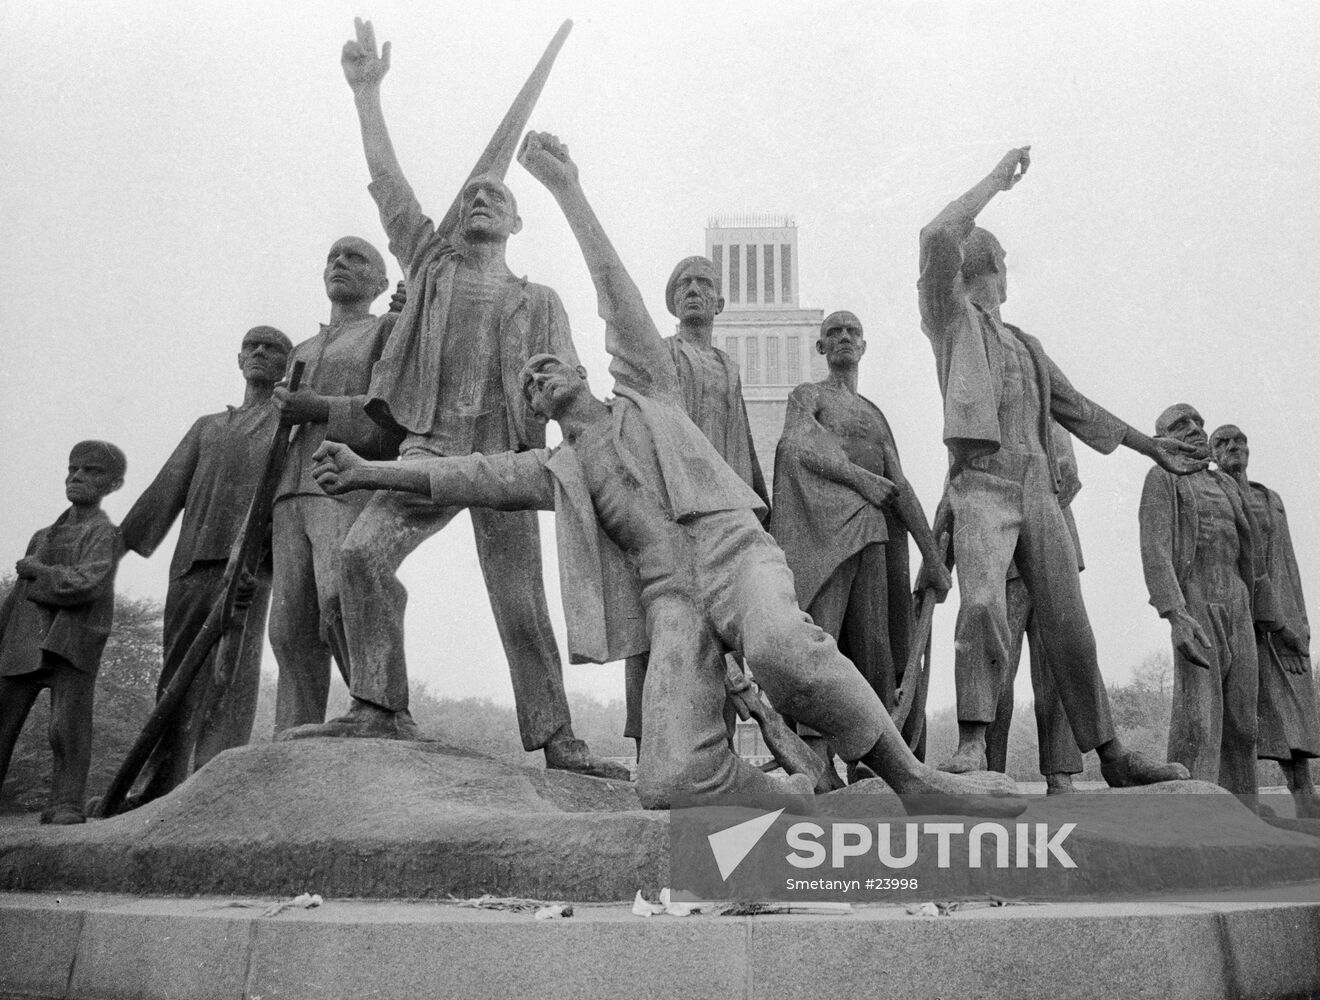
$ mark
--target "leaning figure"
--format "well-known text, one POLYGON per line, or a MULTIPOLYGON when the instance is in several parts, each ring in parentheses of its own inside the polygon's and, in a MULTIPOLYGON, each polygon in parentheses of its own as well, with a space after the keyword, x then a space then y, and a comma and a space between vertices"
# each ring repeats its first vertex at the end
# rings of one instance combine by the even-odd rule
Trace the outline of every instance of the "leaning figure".
POLYGON ((778 547, 758 522, 764 503, 728 466, 685 412, 674 361, 579 185, 576 167, 555 137, 531 133, 519 153, 520 162, 556 196, 578 241, 597 290, 614 380, 615 399, 605 403, 590 393, 582 367, 552 354, 535 355, 522 368, 527 403, 542 420, 556 419, 564 437, 560 448, 390 464, 363 462, 342 446, 326 443, 315 474, 328 493, 367 487, 419 494, 437 504, 478 504, 505 510, 554 509, 571 655, 576 662, 608 662, 650 648, 637 793, 646 808, 663 808, 686 796, 793 791, 810 794, 811 778, 796 774, 785 783, 738 759, 728 747, 723 717, 726 651, 744 655, 776 707, 825 733, 846 761, 862 760, 902 795, 932 796, 943 811, 1015 815, 1026 806, 1003 775, 947 775, 924 765, 911 754, 875 693, 829 638, 798 607, 791 574, 778 547))
MULTIPOLYGON (((713 262, 702 256, 689 256, 678 262, 666 283, 665 298, 668 309, 679 321, 677 333, 664 339, 676 367, 684 409, 725 461, 756 493, 768 507, 769 500, 746 413, 737 362, 713 344, 714 319, 726 305, 719 288, 720 276, 713 262)), ((625 665, 625 691, 626 713, 624 736, 635 739, 640 755, 642 726, 642 698, 647 668, 646 654, 628 658, 625 665)))

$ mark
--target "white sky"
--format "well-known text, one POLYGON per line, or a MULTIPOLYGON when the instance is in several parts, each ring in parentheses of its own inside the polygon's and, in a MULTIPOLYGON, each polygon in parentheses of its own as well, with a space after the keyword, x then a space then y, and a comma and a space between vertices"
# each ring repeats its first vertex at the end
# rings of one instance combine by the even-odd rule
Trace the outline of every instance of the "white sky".
MULTIPOLYGON (((802 304, 857 312, 869 334, 861 388, 887 412, 917 492, 932 513, 945 467, 933 357, 919 327, 914 290, 918 228, 990 169, 1010 145, 1033 144, 1029 177, 981 216, 1009 250, 1010 296, 1004 316, 1037 336, 1078 388, 1143 430, 1173 401, 1197 404, 1211 427, 1232 420, 1252 439, 1252 473, 1284 495, 1312 603, 1320 592, 1315 462, 1306 448, 1317 417, 1317 98, 1320 9, 1308 4, 745 3, 418 4, 81 2, 74 5, 8 0, 0 9, 7 50, 0 72, 6 124, 0 188, 8 250, 0 276, 0 327, 4 332, 0 420, 11 472, 0 484, 0 558, 18 559, 31 533, 59 514, 67 448, 82 437, 110 438, 129 454, 128 484, 105 505, 119 520, 196 416, 242 399, 235 355, 244 330, 266 322, 302 341, 329 315, 320 276, 326 249, 341 234, 360 234, 384 249, 338 52, 360 13, 395 47, 383 100, 399 156, 425 208, 440 216, 561 18, 576 22, 530 124, 564 137, 581 167, 584 185, 663 330, 663 283, 677 258, 702 251, 705 220, 716 212, 787 211, 799 222, 802 304)), ((1145 598, 1135 514, 1146 462, 1128 451, 1106 458, 1079 447, 1084 490, 1075 506, 1088 566, 1083 581, 1107 679, 1116 681, 1169 637, 1145 598)), ((512 698, 465 518, 406 563, 410 673, 443 694, 512 698)), ((560 292, 597 388, 609 387, 590 279, 556 205, 516 164, 509 173, 526 226, 509 244, 510 267, 560 292)), ((164 596, 172 539, 149 561, 128 555, 118 577, 123 591, 164 596)), ((952 702, 951 602, 939 611, 932 705, 952 702)), ((621 697, 621 668, 566 667, 569 688, 621 697)), ((557 574, 549 564, 546 584, 562 641, 557 574)))

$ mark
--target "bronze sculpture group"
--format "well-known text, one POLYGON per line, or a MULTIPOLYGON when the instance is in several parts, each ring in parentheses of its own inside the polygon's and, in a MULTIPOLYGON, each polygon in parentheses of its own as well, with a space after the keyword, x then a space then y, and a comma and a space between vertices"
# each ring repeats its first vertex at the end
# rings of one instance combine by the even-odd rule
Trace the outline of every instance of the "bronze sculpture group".
POLYGON ((856 389, 866 342, 861 321, 847 310, 826 317, 817 343, 829 375, 793 390, 769 496, 752 444, 736 364, 710 341, 722 302, 718 269, 701 256, 678 262, 664 291, 679 332, 663 339, 584 193, 567 147, 548 133, 521 133, 562 31, 442 221, 424 215, 397 163, 379 101, 391 52, 361 20, 341 59, 357 110, 373 197, 408 290, 382 318, 369 310, 388 286, 383 258, 366 240, 346 236, 329 249, 324 274, 330 321, 298 347, 270 326, 249 330, 240 347, 244 403, 198 420, 116 531, 98 505, 122 480, 126 462, 113 444, 82 441, 70 456, 69 511, 34 538, 0 616, 0 784, 25 715, 42 687, 51 688, 56 776, 44 822, 82 822, 95 672, 109 627, 114 571, 123 547, 149 557, 182 513, 166 605, 161 701, 178 700, 143 742, 144 774, 121 770, 107 812, 165 795, 213 756, 250 738, 266 618, 279 669, 276 728, 281 737, 420 738, 409 712, 403 634, 406 593, 395 572, 410 552, 468 508, 492 608, 510 668, 524 749, 544 751, 547 767, 624 780, 628 769, 596 757, 574 734, 544 592, 536 510, 553 510, 572 662, 627 661, 628 735, 638 739, 637 793, 647 809, 727 792, 820 791, 838 784, 832 757, 942 811, 1012 816, 1026 807, 1004 772, 1013 680, 1027 634, 1044 772, 1050 792, 1068 791, 1085 751, 1096 750, 1112 787, 1199 777, 1253 797, 1257 755, 1280 761, 1302 816, 1318 813, 1308 768, 1320 738, 1300 577, 1279 495, 1246 479, 1246 435, 1229 424, 1207 439, 1199 413, 1184 404, 1168 409, 1149 438, 1076 391, 1036 339, 1001 318, 1008 291, 1004 249, 975 219, 996 194, 1014 188, 1031 165, 1029 148, 1016 148, 921 231, 918 293, 923 330, 934 349, 950 468, 933 528, 905 476, 886 416, 856 389), (1172 626, 1176 676, 1169 764, 1126 749, 1116 735, 1079 584, 1081 549, 1069 506, 1079 487, 1072 437, 1106 454, 1123 445, 1153 460, 1140 507, 1143 564, 1154 607, 1172 626), (595 285, 614 382, 611 400, 590 393, 558 295, 509 272, 504 249, 523 224, 503 176, 516 146, 518 160, 559 202, 595 285), (955 633, 959 747, 939 770, 923 762, 892 718, 916 647, 907 537, 923 558, 915 589, 940 601, 957 578, 961 601, 955 633), (820 758, 785 782, 733 754, 728 722, 745 669, 820 758), (347 715, 325 721, 332 658, 353 696, 347 715), (558 422, 564 443, 547 450, 545 423, 558 422))

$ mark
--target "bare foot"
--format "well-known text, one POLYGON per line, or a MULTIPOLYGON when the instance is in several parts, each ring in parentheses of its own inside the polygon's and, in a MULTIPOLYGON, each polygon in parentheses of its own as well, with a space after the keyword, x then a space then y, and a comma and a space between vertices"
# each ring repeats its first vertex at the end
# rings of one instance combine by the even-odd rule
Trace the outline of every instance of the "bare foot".
POLYGON ((1102 761, 1101 767, 1102 775, 1110 786, 1116 788, 1142 786, 1161 782, 1188 779, 1190 775, 1186 767, 1178 763, 1157 763, 1139 752, 1126 749, 1121 757, 1109 762, 1102 761))
POLYGON ((407 740, 416 738, 416 727, 411 718, 406 712, 394 712, 355 698, 349 712, 344 715, 321 724, 308 724, 295 727, 276 734, 275 739, 279 741, 320 737, 400 739, 407 740))
POLYGON ((940 766, 941 771, 953 774, 965 774, 987 770, 987 758, 984 743, 964 742, 947 762, 940 766))
POLYGON ((43 811, 40 816, 40 823, 44 825, 71 825, 84 824, 86 820, 83 809, 73 803, 61 803, 43 811))
POLYGON ((555 740, 545 745, 544 750, 547 769, 562 770, 594 777, 623 781, 630 781, 631 777, 627 768, 623 765, 607 761, 592 754, 585 742, 576 738, 570 737, 555 740))
POLYGON ((954 774, 921 764, 921 769, 911 778, 896 788, 909 814, 952 814, 1009 818, 1021 814, 1029 804, 1018 793, 1017 784, 1005 774, 983 770, 954 774))

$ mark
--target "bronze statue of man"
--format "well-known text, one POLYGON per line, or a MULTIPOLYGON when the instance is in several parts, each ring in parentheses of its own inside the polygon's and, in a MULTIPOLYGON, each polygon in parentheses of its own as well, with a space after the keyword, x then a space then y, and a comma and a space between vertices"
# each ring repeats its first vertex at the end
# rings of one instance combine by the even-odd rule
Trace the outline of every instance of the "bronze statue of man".
MULTIPOLYGON (((397 463, 365 463, 339 445, 324 445, 317 478, 329 492, 363 487, 415 492, 438 503, 472 503, 507 509, 554 509, 571 654, 580 660, 606 662, 650 648, 637 793, 647 808, 665 808, 679 797, 783 791, 786 785, 735 757, 728 745, 722 716, 726 652, 744 655, 776 706, 826 733, 846 760, 863 760, 901 794, 934 796, 942 810, 1016 815, 1026 803, 1004 795, 1015 787, 1004 775, 945 775, 915 760, 872 688, 798 607, 791 576, 778 547, 757 520, 764 503, 727 464, 686 413, 674 359, 654 326, 642 299, 586 199, 567 151, 553 136, 530 133, 518 160, 555 195, 577 239, 596 287, 615 383, 612 403, 591 395, 581 366, 546 353, 529 359, 523 373, 529 405, 537 415, 558 421, 565 441, 559 448, 397 463)), ((787 786, 808 793, 811 779, 795 774, 787 786)))
MULTIPOLYGON (((714 319, 722 311, 725 303, 719 289, 720 276, 713 262, 703 256, 689 256, 678 262, 665 285, 666 306, 679 322, 677 334, 664 338, 677 371, 685 411, 738 476, 752 488, 769 509, 769 498, 755 449, 744 405, 738 363, 712 343, 714 319)), ((640 753, 642 721, 642 698, 647 662, 646 653, 629 658, 625 665, 626 717, 624 735, 635 739, 640 753)))
MULTIPOLYGON (((567 318, 554 290, 515 277, 506 266, 506 244, 522 227, 514 197, 501 178, 488 174, 473 176, 462 190, 458 234, 440 233, 422 211, 398 164, 381 109, 380 85, 390 65, 388 42, 378 55, 372 26, 359 20, 356 39, 345 44, 341 63, 357 107, 373 197, 409 286, 409 299, 372 377, 368 407, 374 417, 403 436, 399 454, 405 464, 432 457, 522 451, 544 445, 544 429, 528 412, 519 381, 521 367, 532 354, 549 351, 576 359, 567 318)), ((389 492, 370 498, 344 543, 340 576, 353 705, 348 715, 318 730, 329 735, 400 736, 409 698, 402 626, 407 593, 395 572, 409 552, 449 523, 467 504, 437 505, 424 498, 389 492)), ((594 757, 573 733, 559 656, 545 600, 536 513, 493 509, 470 509, 479 560, 511 674, 524 749, 544 751, 547 767, 626 779, 627 769, 594 757)))
POLYGON ((903 474, 894 438, 883 412, 857 391, 859 364, 868 347, 861 323, 853 313, 839 310, 823 319, 816 346, 829 366, 825 380, 798 385, 791 394, 775 461, 774 508, 770 528, 792 571, 800 606, 836 641, 840 651, 852 661, 890 712, 894 709, 901 671, 907 659, 911 612, 907 541, 910 532, 923 558, 920 586, 932 586, 942 598, 952 584, 917 496, 903 474))
MULTIPOLYGON (((1257 792, 1256 761, 1258 679, 1256 629, 1273 630, 1277 618, 1271 590, 1256 552, 1253 527, 1240 492, 1229 474, 1209 469, 1180 477, 1152 468, 1144 484, 1139 512, 1142 560, 1151 603, 1171 627, 1175 675, 1169 743, 1169 759, 1185 764, 1195 779, 1216 782, 1238 795, 1251 798, 1257 792)), ((1207 457, 1211 453, 1200 414, 1186 403, 1168 407, 1156 421, 1156 434, 1185 442, 1207 457)))
POLYGON ((274 403, 286 422, 295 426, 277 490, 271 521, 274 573, 270 639, 279 667, 275 720, 275 732, 325 721, 333 657, 347 685, 351 673, 339 592, 340 552, 347 534, 370 497, 366 494, 328 498, 311 477, 311 456, 324 439, 346 442, 361 454, 384 460, 397 455, 398 437, 367 416, 365 407, 373 366, 380 357, 398 314, 372 315, 371 305, 389 286, 385 263, 379 251, 364 239, 348 235, 334 242, 327 255, 322 279, 330 306, 329 321, 292 351, 289 364, 305 364, 300 389, 275 388, 274 403))
MULTIPOLYGON (((182 514, 182 523, 170 566, 163 625, 163 662, 157 693, 162 695, 222 593, 224 573, 233 543, 242 527, 265 465, 266 453, 280 420, 271 395, 285 371, 292 345, 288 337, 273 327, 257 326, 245 333, 237 360, 246 387, 241 405, 198 418, 123 520, 121 527, 125 548, 149 558, 182 514)), ((254 581, 251 601, 231 627, 225 684, 219 684, 213 665, 204 666, 190 687, 184 708, 164 735, 145 767, 143 785, 129 800, 138 805, 166 794, 222 750, 246 744, 251 735, 260 684, 260 667, 271 588, 271 567, 268 559, 254 581)))
POLYGON ((1233 423, 1216 428, 1209 440, 1218 469, 1233 479, 1244 497, 1256 531, 1258 560, 1263 560, 1278 612, 1277 630, 1256 630, 1256 645, 1259 674, 1256 757, 1278 761, 1295 801, 1297 814, 1300 818, 1320 818, 1320 809, 1309 769, 1309 759, 1320 756, 1320 719, 1309 651, 1310 633, 1300 576, 1283 502, 1274 490, 1248 479, 1249 448, 1246 434, 1233 423))
POLYGON ((1053 420, 1101 453, 1125 445, 1177 474, 1204 467, 1180 443, 1151 440, 1077 392, 1035 339, 1001 320, 1000 307, 1008 295, 1004 250, 990 232, 976 226, 976 218, 997 193, 1013 188, 1030 166, 1029 148, 1011 149, 985 178, 939 213, 921 232, 919 298, 923 329, 932 344, 944 403, 943 438, 951 456, 947 491, 956 528, 953 539, 961 602, 956 629, 955 676, 958 690, 959 748, 945 767, 955 771, 985 767, 985 732, 995 714, 1000 678, 1011 652, 1004 581, 1014 561, 1032 599, 1051 670, 1080 750, 1097 749, 1106 781, 1115 786, 1144 784, 1187 776, 1180 764, 1158 764, 1124 747, 1115 732, 1081 591, 1075 552, 1057 496, 1060 480, 1050 427, 1053 420))

